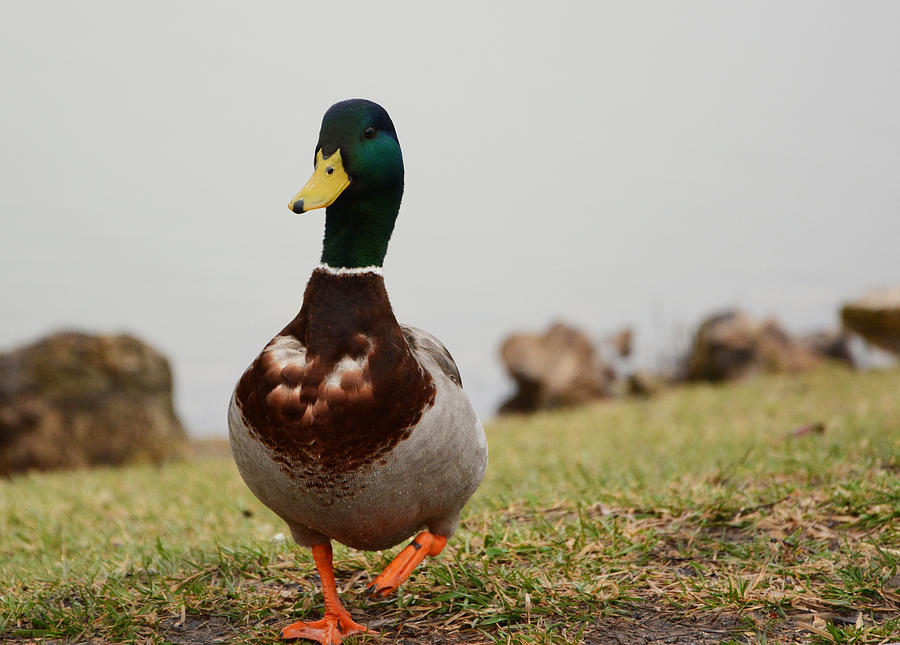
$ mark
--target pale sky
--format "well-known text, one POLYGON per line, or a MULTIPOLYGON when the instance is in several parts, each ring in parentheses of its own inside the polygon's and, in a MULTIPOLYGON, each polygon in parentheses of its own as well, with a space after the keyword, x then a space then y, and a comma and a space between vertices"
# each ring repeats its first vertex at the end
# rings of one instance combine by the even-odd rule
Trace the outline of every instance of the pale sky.
POLYGON ((900 2, 715 2, 542 3, 455 3, 443 10, 426 3, 8 2, 0 25, 2 98, 0 283, 3 293, 0 345, 5 350, 62 327, 137 334, 170 356, 176 373, 178 412, 196 434, 225 434, 225 410, 234 383, 259 350, 297 312, 306 279, 319 258, 324 213, 292 214, 285 205, 309 176, 321 115, 336 100, 362 96, 382 103, 395 121, 406 164, 406 192, 384 271, 397 319, 434 332, 451 349, 481 415, 488 418, 509 387, 496 354, 499 342, 511 330, 539 330, 558 317, 576 323, 598 338, 625 325, 635 326, 640 357, 648 364, 672 350, 673 341, 711 311, 738 304, 756 315, 778 315, 792 331, 835 326, 841 300, 900 278, 900 2))

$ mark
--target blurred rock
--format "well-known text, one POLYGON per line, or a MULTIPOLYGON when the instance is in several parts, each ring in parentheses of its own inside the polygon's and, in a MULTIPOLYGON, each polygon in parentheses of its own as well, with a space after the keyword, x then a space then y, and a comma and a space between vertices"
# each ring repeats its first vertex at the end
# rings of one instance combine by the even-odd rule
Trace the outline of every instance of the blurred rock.
POLYGON ((845 363, 856 368, 856 362, 851 344, 851 336, 848 332, 831 330, 811 333, 800 337, 797 341, 818 354, 830 359, 845 363))
POLYGON ((625 328, 610 337, 607 341, 617 354, 621 357, 626 358, 631 355, 633 349, 634 331, 630 328, 625 328))
POLYGON ((545 334, 515 334, 507 338, 501 346, 501 356, 508 372, 516 383, 518 390, 513 397, 501 406, 500 412, 522 412, 581 404, 597 399, 611 396, 615 379, 613 371, 600 360, 592 342, 586 334, 563 323, 555 323, 545 334))
POLYGON ((661 376, 645 370, 635 370, 628 378, 627 386, 628 394, 639 396, 650 396, 659 392, 666 384, 665 379, 661 376))
POLYGON ((98 336, 63 331, 34 344, 0 356, 0 475, 35 469, 41 470, 99 465, 115 465, 137 461, 159 462, 181 454, 185 446, 185 432, 174 411, 172 396, 172 374, 166 358, 139 340, 126 335, 98 336))
POLYGON ((740 311, 732 311, 710 317, 700 325, 685 363, 685 379, 690 380, 724 381, 736 379, 750 374, 764 372, 798 371, 810 368, 821 361, 821 356, 814 350, 792 339, 774 319, 758 320, 740 311))
POLYGON ((867 341, 880 348, 900 356, 900 286, 868 292, 859 298, 844 305, 841 310, 841 316, 844 327, 859 335, 867 341))

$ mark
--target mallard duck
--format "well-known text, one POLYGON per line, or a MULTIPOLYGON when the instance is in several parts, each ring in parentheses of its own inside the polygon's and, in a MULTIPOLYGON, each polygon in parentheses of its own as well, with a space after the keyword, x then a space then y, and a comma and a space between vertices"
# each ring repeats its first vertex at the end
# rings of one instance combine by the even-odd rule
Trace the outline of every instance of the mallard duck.
POLYGON ((397 323, 385 288, 382 267, 404 189, 404 167, 396 130, 386 111, 373 101, 354 99, 336 103, 324 115, 316 148, 313 176, 288 205, 295 214, 326 207, 322 262, 312 271, 298 315, 268 343, 238 381, 228 409, 229 433, 234 459, 248 488, 287 523, 296 542, 310 548, 322 582, 325 610, 322 620, 290 624, 281 631, 284 639, 304 638, 331 645, 367 629, 353 620, 338 598, 332 566, 332 539, 359 550, 387 550, 421 530, 367 589, 378 597, 392 593, 427 555, 438 556, 457 527, 461 510, 484 478, 488 450, 483 428, 465 391, 456 364, 447 349, 430 333, 397 323))

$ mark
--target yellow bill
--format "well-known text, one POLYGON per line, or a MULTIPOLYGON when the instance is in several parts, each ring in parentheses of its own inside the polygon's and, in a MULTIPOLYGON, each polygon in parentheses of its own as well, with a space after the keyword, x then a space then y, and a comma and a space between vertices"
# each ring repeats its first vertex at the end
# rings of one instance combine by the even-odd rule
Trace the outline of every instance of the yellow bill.
POLYGON ((294 197, 289 204, 289 208, 295 213, 299 214, 314 209, 326 207, 333 203, 338 197, 350 184, 350 179, 343 167, 340 149, 337 150, 326 159, 320 148, 316 155, 315 169, 313 175, 306 184, 294 197))

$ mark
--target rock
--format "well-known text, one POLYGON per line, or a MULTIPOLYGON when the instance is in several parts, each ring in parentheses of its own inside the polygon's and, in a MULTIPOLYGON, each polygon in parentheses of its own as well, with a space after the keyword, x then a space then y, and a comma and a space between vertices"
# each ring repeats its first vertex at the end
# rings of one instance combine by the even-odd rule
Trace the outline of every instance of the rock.
POLYGON ((660 376, 645 370, 636 370, 628 377, 627 384, 627 388, 628 394, 647 397, 658 393, 665 385, 665 379, 660 376))
POLYGON ((632 354, 634 339, 634 331, 630 328, 624 328, 615 334, 609 337, 607 341, 620 358, 629 358, 632 354))
POLYGON ((0 476, 35 469, 42 470, 100 465, 115 465, 138 461, 160 462, 181 454, 186 442, 185 431, 174 411, 172 396, 172 374, 166 358, 144 343, 128 335, 96 336, 72 332, 61 332, 31 345, 0 356, 0 476))
POLYGON ((841 310, 841 316, 844 327, 857 334, 875 346, 900 356, 900 286, 868 292, 859 298, 844 305, 841 310))
POLYGON ((798 342, 821 356, 848 364, 852 367, 856 367, 856 361, 851 345, 851 335, 843 331, 830 330, 810 333, 800 337, 798 342))
POLYGON ((758 320, 740 311, 731 311, 713 316, 702 323, 696 333, 693 345, 685 362, 685 379, 692 380, 725 381, 760 372, 797 371, 809 368, 821 362, 821 355, 791 338, 774 319, 758 320))
POLYGON ((514 396, 500 407, 500 412, 521 412, 582 404, 596 399, 610 397, 616 375, 599 358, 593 344, 586 334, 563 323, 555 323, 545 334, 515 334, 506 339, 501 347, 501 356, 508 372, 516 383, 518 390, 514 396))

